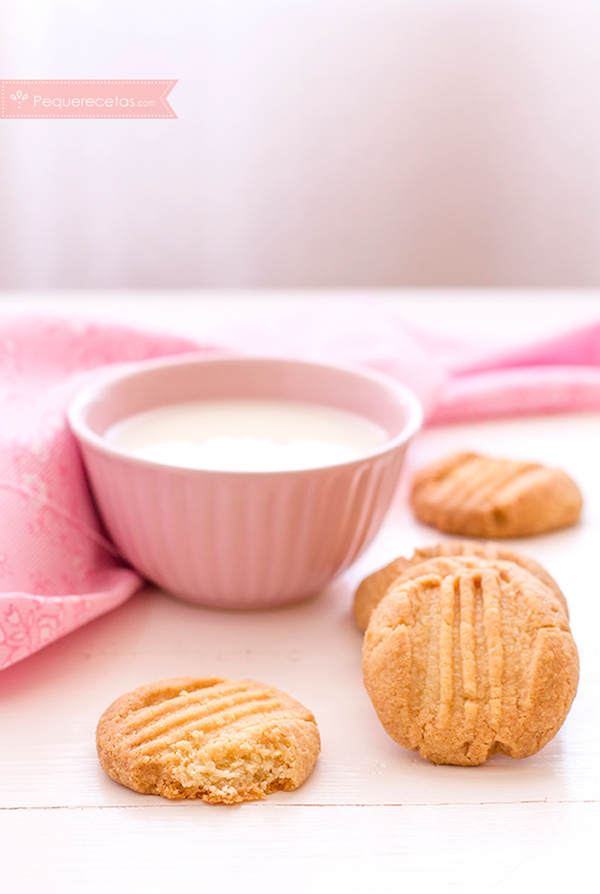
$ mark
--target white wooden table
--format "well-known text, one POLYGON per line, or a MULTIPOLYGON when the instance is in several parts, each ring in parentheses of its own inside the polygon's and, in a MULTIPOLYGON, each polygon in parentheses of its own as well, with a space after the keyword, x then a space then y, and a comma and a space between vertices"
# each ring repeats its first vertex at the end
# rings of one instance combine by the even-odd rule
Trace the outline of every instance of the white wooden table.
MULTIPOLYGON (((580 482, 586 501, 582 523, 574 529, 514 543, 544 564, 566 592, 581 659, 581 682, 572 710, 557 737, 537 755, 519 762, 498 755, 479 768, 437 767, 400 748, 382 731, 361 682, 361 636, 350 613, 353 590, 363 576, 396 556, 441 538, 414 521, 406 505, 405 483, 379 536, 361 560, 316 598, 289 608, 256 613, 230 613, 190 606, 150 586, 122 606, 0 674, 0 878, 3 891, 156 891, 183 886, 192 891, 349 891, 574 892, 594 890, 600 832, 600 575, 600 413, 460 425, 426 430, 412 446, 406 472, 438 455, 461 447, 537 459, 562 466, 580 482), (97 765, 94 729, 100 713, 119 694, 154 679, 188 674, 251 677, 283 688, 315 712, 324 745, 314 773, 298 791, 234 807, 207 806, 202 802, 174 802, 137 794, 112 782, 97 765)), ((233 312, 267 313, 271 301, 344 300, 343 295, 123 293, 5 294, 0 300, 0 314, 41 310, 72 313, 205 338, 222 330, 233 312)), ((440 333, 527 338, 600 317, 600 297, 592 293, 386 293, 411 321, 427 323, 440 333)))

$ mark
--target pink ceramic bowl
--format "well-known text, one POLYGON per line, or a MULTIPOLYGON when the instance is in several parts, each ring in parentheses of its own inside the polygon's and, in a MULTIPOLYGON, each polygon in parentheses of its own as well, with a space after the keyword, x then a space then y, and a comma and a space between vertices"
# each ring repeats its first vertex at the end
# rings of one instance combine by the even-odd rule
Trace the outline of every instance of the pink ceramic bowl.
POLYGON ((205 605, 238 609, 270 607, 290 603, 315 594, 356 559, 376 535, 388 509, 398 481, 407 444, 422 425, 421 405, 411 391, 393 378, 374 372, 294 360, 186 355, 117 366, 96 376, 77 394, 68 411, 71 428, 79 442, 95 500, 109 533, 124 557, 143 575, 177 596, 205 605), (132 415, 169 404, 206 399, 245 399, 289 400, 329 406, 354 413, 383 427, 389 438, 381 447, 355 460, 303 470, 263 472, 215 471, 182 468, 138 458, 105 439, 107 428, 132 415))

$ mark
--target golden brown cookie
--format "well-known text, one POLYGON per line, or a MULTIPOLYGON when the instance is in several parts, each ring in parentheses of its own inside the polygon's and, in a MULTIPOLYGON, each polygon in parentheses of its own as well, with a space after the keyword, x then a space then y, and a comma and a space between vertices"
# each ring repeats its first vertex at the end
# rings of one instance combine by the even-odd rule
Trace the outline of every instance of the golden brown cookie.
POLYGON ((372 613, 363 648, 364 683, 383 727, 394 740, 434 762, 469 766, 480 764, 497 752, 520 758, 536 753, 554 736, 563 723, 575 695, 578 681, 578 656, 566 615, 553 593, 536 576, 508 561, 477 568, 465 566, 447 573, 426 573, 393 586, 372 613))
POLYGON ((118 698, 101 716, 97 729, 96 739, 101 766, 114 780, 138 792, 159 795, 172 799, 200 798, 210 803, 232 803, 263 798, 276 790, 293 790, 302 784, 313 768, 320 750, 319 732, 312 713, 286 694, 272 687, 251 680, 231 681, 218 678, 183 677, 158 681, 141 687, 118 698))
POLYGON ((401 576, 410 575, 413 567, 433 558, 444 557, 477 557, 493 561, 497 559, 514 562, 532 573, 553 590, 568 616, 568 610, 566 600, 557 583, 540 564, 530 557, 518 551, 503 547, 491 542, 485 543, 469 541, 450 540, 436 545, 417 549, 411 558, 399 558, 365 578, 358 587, 354 600, 354 613, 356 621, 361 630, 365 631, 372 611, 389 589, 401 576))
POLYGON ((417 473, 412 488, 411 501, 415 514, 419 520, 447 533, 472 537, 495 538, 530 536, 572 525, 578 520, 582 505, 581 493, 573 480, 563 471, 534 463, 486 457, 473 453, 457 453, 427 466, 417 473))

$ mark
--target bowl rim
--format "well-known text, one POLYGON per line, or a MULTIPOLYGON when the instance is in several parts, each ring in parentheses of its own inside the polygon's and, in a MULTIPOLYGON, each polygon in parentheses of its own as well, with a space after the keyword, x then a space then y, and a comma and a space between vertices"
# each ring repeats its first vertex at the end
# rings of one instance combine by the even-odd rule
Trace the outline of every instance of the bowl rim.
POLYGON ((80 445, 84 444, 99 452, 137 467, 148 468, 170 473, 201 477, 205 475, 231 477, 247 476, 266 477, 289 475, 299 476, 324 473, 336 468, 350 468, 393 452, 409 443, 422 427, 424 419, 424 409, 418 397, 411 388, 387 373, 357 364, 323 362, 304 358, 238 354, 229 352, 186 352, 181 354, 157 357, 139 361, 120 362, 91 371, 89 377, 74 393, 67 406, 67 421, 70 430, 80 445), (99 399, 104 388, 116 382, 156 369, 189 365, 236 362, 257 363, 288 363, 344 372, 372 381, 392 392, 398 398, 406 413, 406 421, 401 431, 378 447, 350 460, 326 463, 308 468, 263 470, 231 469, 205 469, 176 465, 140 457, 116 445, 92 430, 83 417, 85 409, 99 399))

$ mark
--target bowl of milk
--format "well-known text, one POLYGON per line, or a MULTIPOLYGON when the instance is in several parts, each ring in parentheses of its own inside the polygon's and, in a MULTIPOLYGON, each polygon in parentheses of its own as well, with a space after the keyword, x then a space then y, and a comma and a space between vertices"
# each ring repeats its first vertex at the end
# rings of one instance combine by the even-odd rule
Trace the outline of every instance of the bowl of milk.
POLYGON ((401 383, 379 372, 300 360, 192 354, 119 365, 95 374, 72 400, 68 414, 71 429, 79 444, 94 498, 107 529, 123 557, 144 576, 174 595, 203 605, 239 609, 265 608, 288 604, 316 594, 359 557, 373 539, 385 518, 398 483, 407 446, 422 424, 422 409, 415 395, 401 383))

